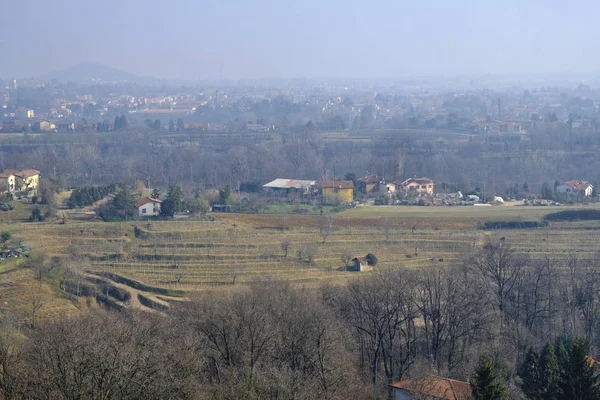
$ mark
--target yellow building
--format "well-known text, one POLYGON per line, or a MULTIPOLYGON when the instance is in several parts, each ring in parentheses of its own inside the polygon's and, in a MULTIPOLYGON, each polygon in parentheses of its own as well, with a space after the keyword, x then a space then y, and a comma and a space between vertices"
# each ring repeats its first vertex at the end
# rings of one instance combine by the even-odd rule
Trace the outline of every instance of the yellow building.
POLYGON ((354 186, 352 181, 322 181, 321 186, 323 199, 323 203, 329 204, 344 203, 349 203, 353 201, 353 188, 354 186))
POLYGON ((35 113, 33 109, 30 109, 26 110, 26 117, 29 119, 34 118, 35 114, 35 113))
MULTIPOLYGON (((31 194, 36 194, 39 187, 39 177, 40 171, 33 169, 28 169, 20 170, 11 169, 3 171, 2 175, 12 175, 14 180, 14 189, 8 189, 12 192, 27 192, 31 194)), ((9 188, 11 187, 9 182, 9 188)))

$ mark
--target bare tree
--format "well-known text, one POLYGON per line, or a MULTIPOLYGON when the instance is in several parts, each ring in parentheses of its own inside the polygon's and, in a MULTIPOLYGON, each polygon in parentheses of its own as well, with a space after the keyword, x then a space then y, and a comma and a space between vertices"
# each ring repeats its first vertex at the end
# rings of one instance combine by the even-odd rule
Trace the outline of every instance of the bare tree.
POLYGON ((349 265, 354 256, 353 255, 350 251, 346 250, 341 254, 340 259, 342 263, 343 266, 346 267, 349 265))
POLYGON ((388 218, 381 218, 380 221, 379 225, 382 232, 384 233, 386 242, 389 242, 389 238, 390 232, 392 228, 392 223, 390 219, 388 218))
POLYGON ((500 312, 504 312, 508 297, 510 296, 524 268, 527 264, 528 260, 526 256, 518 253, 507 244, 501 242, 499 243, 489 243, 483 246, 476 254, 471 257, 469 262, 475 269, 479 271, 483 280, 489 284, 494 290, 496 295, 497 305, 500 312))
POLYGON ((333 230, 335 218, 335 214, 330 213, 320 217, 319 224, 319 232, 322 239, 322 243, 325 243, 327 238, 333 230))
POLYGON ((241 275, 241 271, 238 269, 233 269, 229 271, 229 276, 231 280, 231 284, 234 285, 235 285, 237 278, 241 275))
POLYGON ((30 325, 32 329, 36 329, 36 317, 39 310, 43 307, 44 303, 41 284, 34 284, 32 281, 30 285, 31 313, 31 320, 30 325))
POLYGON ((291 242, 289 239, 285 238, 281 240, 280 244, 281 250, 283 250, 285 254, 285 258, 288 258, 289 251, 290 245, 291 247, 291 242))

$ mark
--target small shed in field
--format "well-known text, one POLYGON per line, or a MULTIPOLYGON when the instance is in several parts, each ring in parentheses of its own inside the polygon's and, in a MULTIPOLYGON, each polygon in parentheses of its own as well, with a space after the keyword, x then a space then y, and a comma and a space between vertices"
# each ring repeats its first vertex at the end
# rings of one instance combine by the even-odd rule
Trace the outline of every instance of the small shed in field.
POLYGON ((357 257, 352 259, 353 267, 353 271, 362 272, 371 271, 373 270, 373 266, 369 264, 369 261, 367 257, 357 257))

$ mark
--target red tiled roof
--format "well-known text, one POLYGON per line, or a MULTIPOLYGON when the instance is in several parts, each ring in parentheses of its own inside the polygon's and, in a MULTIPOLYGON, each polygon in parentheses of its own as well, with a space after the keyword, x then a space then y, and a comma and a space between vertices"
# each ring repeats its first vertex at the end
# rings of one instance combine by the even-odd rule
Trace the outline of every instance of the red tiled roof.
POLYGON ((428 376, 428 377, 411 380, 406 380, 397 382, 390 385, 391 387, 405 391, 434 397, 445 400, 467 400, 470 396, 472 392, 470 384, 467 382, 460 381, 434 376, 428 376))
POLYGON ((352 189, 354 186, 352 181, 322 181, 321 183, 321 187, 324 188, 331 188, 348 189, 352 189))
POLYGON ((589 182, 582 180, 573 180, 565 182, 565 184, 576 190, 583 190, 587 189, 590 185, 589 182))
POLYGON ((162 201, 158 199, 147 197, 136 202, 135 205, 138 208, 148 203, 153 202, 158 203, 162 203, 162 201))

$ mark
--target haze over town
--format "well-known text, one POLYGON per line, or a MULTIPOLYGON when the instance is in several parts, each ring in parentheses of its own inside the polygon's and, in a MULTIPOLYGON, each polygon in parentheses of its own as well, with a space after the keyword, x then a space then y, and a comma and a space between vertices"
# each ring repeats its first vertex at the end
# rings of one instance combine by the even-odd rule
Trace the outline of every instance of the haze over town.
POLYGON ((0 27, 0 76, 6 78, 26 78, 58 70, 83 62, 100 63, 139 75, 183 80, 299 77, 400 78, 423 76, 456 76, 494 74, 588 74, 597 71, 600 61, 595 42, 600 33, 597 20, 600 5, 591 1, 575 1, 567 7, 560 1, 508 1, 502 2, 452 1, 387 1, 367 2, 334 0, 325 2, 311 0, 298 2, 258 1, 204 1, 180 0, 173 4, 158 0, 106 1, 94 6, 76 0, 59 0, 50 2, 31 0, 16 1, 4 0, 0 5, 0 13, 6 17, 0 27))

